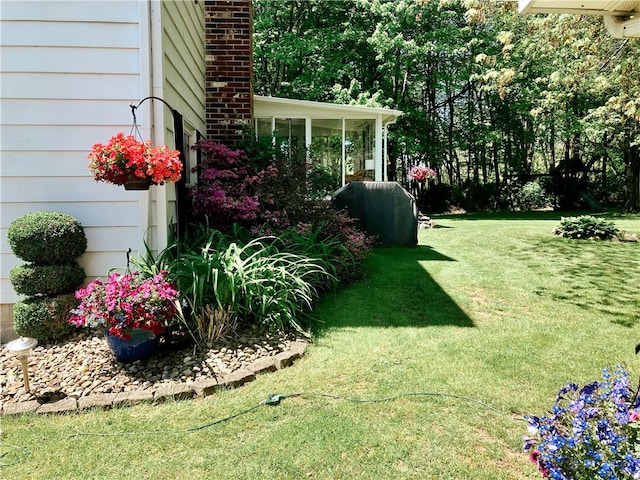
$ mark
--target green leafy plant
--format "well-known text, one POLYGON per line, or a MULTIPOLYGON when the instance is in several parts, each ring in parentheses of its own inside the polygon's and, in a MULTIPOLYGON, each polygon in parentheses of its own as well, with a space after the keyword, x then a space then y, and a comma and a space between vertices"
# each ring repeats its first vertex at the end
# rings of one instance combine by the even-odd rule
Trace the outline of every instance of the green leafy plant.
POLYGON ((42 341, 61 337, 73 330, 73 326, 67 323, 71 315, 70 311, 79 304, 72 293, 55 297, 31 297, 15 303, 13 307, 14 331, 22 336, 35 338, 42 341))
POLYGON ((617 236, 619 232, 612 221, 607 220, 588 215, 574 217, 562 217, 560 226, 555 228, 553 234, 566 238, 577 239, 591 239, 608 240, 617 236))
POLYGON ((299 254, 278 251, 276 244, 267 239, 258 238, 243 246, 231 244, 222 257, 222 262, 226 274, 234 278, 235 283, 240 286, 239 311, 244 318, 252 318, 272 330, 285 330, 292 327, 301 332, 303 328, 301 321, 312 308, 313 303, 319 296, 318 287, 329 274, 315 259, 299 254))
POLYGON ((73 216, 59 212, 44 212, 40 211, 27 214, 13 221, 9 226, 7 233, 9 244, 14 254, 24 261, 40 264, 63 264, 72 262, 77 257, 83 254, 87 247, 87 240, 83 227, 73 216))
POLYGON ((324 166, 316 164, 312 164, 306 175, 308 194, 311 198, 321 200, 331 195, 340 188, 340 182, 341 180, 339 168, 335 165, 324 166))
POLYGON ((84 269, 75 262, 63 265, 49 265, 27 264, 16 267, 10 271, 9 278, 16 292, 20 294, 32 296, 37 295, 44 295, 51 296, 71 292, 82 283, 86 276, 84 269))
MULTIPOLYGON (((243 229, 237 229, 234 235, 226 235, 216 230, 202 231, 181 244, 179 257, 177 245, 172 245, 154 257, 148 249, 145 258, 133 260, 142 275, 151 275, 159 269, 166 269, 172 281, 176 282, 182 304, 182 318, 195 340, 199 342, 209 342, 234 333, 237 327, 244 324, 260 324, 269 329, 303 329, 302 322, 322 290, 336 280, 327 264, 318 253, 309 256, 289 250, 295 242, 292 234, 281 237, 262 237, 248 241, 249 233, 243 229)), ((301 251, 310 249, 299 247, 301 251)))
POLYGON ((545 190, 538 181, 532 181, 524 184, 517 194, 517 201, 521 210, 530 210, 534 208, 541 208, 547 206, 549 202, 548 196, 545 190))

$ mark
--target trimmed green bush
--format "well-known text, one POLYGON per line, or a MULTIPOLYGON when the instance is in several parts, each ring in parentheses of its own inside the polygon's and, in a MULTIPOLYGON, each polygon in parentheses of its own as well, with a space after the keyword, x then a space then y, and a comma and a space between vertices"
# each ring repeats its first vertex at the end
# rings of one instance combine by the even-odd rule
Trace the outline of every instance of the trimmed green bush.
POLYGON ((73 216, 59 212, 44 212, 40 211, 26 214, 12 222, 9 226, 7 236, 9 244, 14 254, 23 260, 37 264, 61 264, 72 263, 75 258, 83 254, 87 247, 87 240, 83 227, 73 216))
POLYGON ((76 262, 63 265, 47 265, 27 264, 16 267, 10 271, 9 278, 12 285, 17 293, 25 295, 32 296, 40 294, 48 296, 53 296, 67 293, 71 293, 83 282, 86 277, 85 270, 76 262))
POLYGON ((73 330, 74 326, 69 324, 70 311, 78 306, 78 301, 72 293, 55 297, 31 297, 23 301, 15 303, 13 307, 14 329, 18 335, 35 338, 39 341, 44 341, 61 337, 73 330))
POLYGON ((521 210, 529 210, 536 208, 546 207, 549 203, 547 193, 538 181, 531 181, 524 185, 517 194, 517 198, 518 204, 521 210))
POLYGON ((562 217, 560 226, 555 228, 553 234, 566 238, 577 239, 591 239, 608 240, 617 236, 619 232, 612 221, 607 220, 588 215, 574 217, 562 217))

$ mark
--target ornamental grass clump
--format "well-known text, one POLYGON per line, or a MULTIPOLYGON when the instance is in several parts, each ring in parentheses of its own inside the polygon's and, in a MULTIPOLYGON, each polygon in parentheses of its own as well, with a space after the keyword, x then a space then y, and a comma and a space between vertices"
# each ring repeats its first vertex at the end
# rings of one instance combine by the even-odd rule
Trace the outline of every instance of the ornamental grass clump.
POLYGON ((543 477, 562 480, 583 480, 599 478, 611 480, 628 480, 640 478, 640 401, 638 397, 638 389, 634 390, 630 387, 629 376, 622 366, 617 366, 613 372, 603 370, 604 381, 587 384, 581 388, 576 383, 570 383, 560 390, 552 410, 548 416, 526 416, 530 436, 524 436, 524 450, 529 453, 531 461, 536 464, 543 477))
POLYGON ((121 132, 111 138, 107 144, 96 143, 87 157, 90 161, 89 168, 95 180, 118 185, 122 185, 133 179, 140 179, 147 180, 152 184, 162 184, 166 182, 177 182, 181 177, 182 163, 179 158, 179 151, 170 149, 165 145, 153 147, 150 141, 143 142, 130 135, 126 136, 121 132))
POLYGON ((313 305, 323 290, 337 284, 337 279, 331 272, 327 259, 319 258, 316 249, 312 247, 312 257, 298 251, 290 244, 300 238, 286 235, 275 237, 265 237, 244 241, 216 230, 210 230, 180 244, 180 257, 176 255, 176 246, 169 247, 154 257, 148 250, 146 258, 132 260, 145 276, 154 275, 160 268, 168 270, 168 277, 175 281, 180 294, 180 315, 195 341, 200 344, 212 342, 227 336, 233 336, 237 328, 258 325, 270 330, 303 330, 303 323, 309 319, 313 305))
POLYGON ((136 328, 151 331, 157 335, 163 334, 166 327, 172 324, 176 319, 178 292, 174 284, 167 281, 165 272, 163 271, 149 278, 145 278, 137 272, 124 274, 112 273, 106 283, 97 278, 85 288, 78 290, 75 295, 81 302, 77 309, 72 310, 72 315, 69 321, 72 325, 91 327, 107 326, 109 334, 126 340, 131 338, 129 329, 136 328))

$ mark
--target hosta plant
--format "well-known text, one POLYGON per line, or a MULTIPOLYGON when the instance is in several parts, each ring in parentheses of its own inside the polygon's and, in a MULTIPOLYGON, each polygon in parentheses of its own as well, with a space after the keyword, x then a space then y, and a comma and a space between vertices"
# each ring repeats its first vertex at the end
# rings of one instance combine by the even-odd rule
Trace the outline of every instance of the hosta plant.
POLYGON ((576 217, 565 217, 561 218, 560 226, 554 229, 553 234, 563 237, 574 239, 591 239, 608 240, 617 236, 618 231, 613 222, 600 218, 589 215, 583 215, 576 217))
POLYGON ((586 480, 590 479, 629 480, 640 478, 640 402, 637 389, 632 388, 628 374, 621 365, 613 371, 603 370, 603 381, 593 382, 581 387, 574 383, 570 383, 560 390, 550 414, 543 416, 527 416, 529 435, 524 437, 524 450, 529 453, 531 461, 536 464, 543 477, 561 480, 586 480))

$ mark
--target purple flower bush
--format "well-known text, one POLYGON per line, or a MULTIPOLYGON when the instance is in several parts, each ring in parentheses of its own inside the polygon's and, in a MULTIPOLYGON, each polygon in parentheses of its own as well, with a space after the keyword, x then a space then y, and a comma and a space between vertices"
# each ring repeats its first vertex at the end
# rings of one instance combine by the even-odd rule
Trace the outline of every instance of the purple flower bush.
POLYGON ((603 479, 612 480, 623 480, 640 479, 640 401, 637 387, 634 391, 629 384, 629 375, 621 365, 612 372, 603 369, 603 381, 590 383, 580 388, 576 383, 570 383, 560 390, 552 410, 548 416, 527 416, 529 435, 524 437, 524 450, 529 453, 531 461, 536 464, 543 477, 561 480, 603 479))
POLYGON ((243 150, 234 150, 222 144, 205 140, 193 147, 204 154, 205 159, 197 169, 200 177, 197 187, 192 191, 193 205, 193 210, 196 215, 207 216, 212 224, 217 225, 221 223, 225 225, 231 222, 244 222, 256 220, 259 212, 260 202, 256 193, 257 185, 269 174, 251 171, 246 154, 243 150))
POLYGON ((192 147, 201 152, 203 159, 200 165, 193 170, 198 172, 198 184, 192 189, 193 211, 197 221, 210 225, 222 231, 230 230, 234 224, 248 228, 256 232, 260 229, 269 228, 272 232, 277 234, 296 224, 296 213, 304 210, 307 203, 304 169, 304 156, 301 161, 291 158, 271 145, 252 145, 247 142, 247 148, 234 149, 212 141, 205 140, 192 147))

